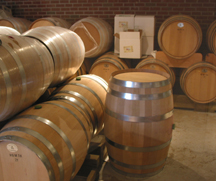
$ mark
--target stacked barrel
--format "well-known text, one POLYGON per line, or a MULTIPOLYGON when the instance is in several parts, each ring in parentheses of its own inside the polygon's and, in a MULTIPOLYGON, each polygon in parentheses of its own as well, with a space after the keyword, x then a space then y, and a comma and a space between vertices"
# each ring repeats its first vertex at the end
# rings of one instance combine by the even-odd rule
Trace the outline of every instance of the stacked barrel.
MULTIPOLYGON (((70 29, 61 27, 58 19, 44 18, 33 23, 31 29, 19 35, 19 33, 9 27, 5 26, 3 35, 0 35, 1 43, 0 49, 1 53, 0 57, 1 69, 0 75, 1 85, 1 121, 8 121, 4 127, 0 130, 0 180, 33 180, 37 181, 42 180, 71 180, 79 170, 85 159, 91 139, 103 129, 103 119, 105 99, 107 88, 107 83, 103 78, 92 74, 76 76, 79 72, 83 73, 85 70, 83 63, 85 56, 85 45, 79 35, 70 29), (38 99, 48 88, 54 90, 54 95, 47 100, 32 106, 38 99), (14 168, 11 175, 11 166, 14 168)), ((104 45, 100 54, 107 49, 111 45, 104 45)))
POLYGON ((91 138, 98 133, 103 127, 102 119, 107 88, 107 83, 99 77, 94 75, 87 75, 78 77, 59 88, 58 93, 53 96, 50 100, 29 108, 12 119, 0 132, 0 149, 1 147, 0 158, 1 180, 16 180, 15 177, 19 180, 47 181, 50 180, 68 181, 74 177, 82 165, 87 154, 91 138), (10 169, 12 165, 13 170, 10 169))
POLYGON ((56 85, 64 81, 75 73, 81 65, 84 59, 84 46, 82 41, 77 34, 67 29, 59 27, 54 28, 52 27, 47 27, 44 33, 42 28, 33 29, 26 32, 22 36, 12 35, 0 35, 1 43, 0 50, 1 48, 1 84, 2 88, 1 95, 1 121, 9 118, 31 105, 43 94, 48 87, 56 85))

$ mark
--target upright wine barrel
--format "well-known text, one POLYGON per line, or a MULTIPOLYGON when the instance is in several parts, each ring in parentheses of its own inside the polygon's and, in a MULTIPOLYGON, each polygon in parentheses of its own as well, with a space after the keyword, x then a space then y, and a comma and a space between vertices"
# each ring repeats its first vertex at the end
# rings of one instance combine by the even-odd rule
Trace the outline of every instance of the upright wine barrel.
POLYGON ((0 109, 0 122, 11 117, 19 112, 28 107, 36 101, 45 91, 49 86, 53 79, 54 73, 54 66, 52 58, 49 52, 46 47, 37 40, 26 37, 19 36, 15 35, 0 35, 1 44, 0 49, 0 109))
POLYGON ((108 153, 111 165, 116 170, 128 176, 137 177, 150 176, 158 173, 164 168, 172 135, 173 115, 173 103, 172 86, 170 82, 168 74, 160 71, 144 69, 128 69, 126 70, 117 71, 113 73, 108 86, 109 87, 105 104, 104 129, 104 133, 106 138, 108 153))
POLYGON ((207 44, 209 48, 209 50, 215 54, 216 56, 216 20, 212 22, 207 31, 206 36, 207 44))
POLYGON ((161 25, 158 32, 158 43, 162 51, 169 56, 176 59, 184 59, 189 57, 195 53, 199 48, 202 42, 202 32, 201 28, 197 22, 196 20, 189 16, 185 15, 174 15, 165 20, 161 25))
POLYGON ((76 103, 81 107, 85 107, 84 108, 90 120, 92 126, 93 132, 94 135, 100 132, 104 125, 102 117, 103 117, 105 101, 106 94, 108 86, 106 81, 100 77, 96 75, 90 74, 86 75, 83 75, 79 76, 72 80, 68 82, 63 86, 59 88, 56 92, 58 92, 51 98, 55 100, 61 99, 66 100, 70 102, 74 102, 74 99, 76 99, 76 103))
POLYGON ((9 18, 0 19, 0 26, 4 26, 13 28, 22 34, 23 33, 28 30, 31 23, 32 22, 28 20, 23 18, 7 17, 9 18))
POLYGON ((55 69, 54 77, 50 87, 53 87, 63 82, 70 77, 75 74, 80 67, 84 60, 85 52, 85 48, 83 43, 81 39, 77 34, 72 31, 71 30, 60 27, 55 26, 49 26, 45 27, 39 27, 29 30, 22 35, 34 38, 42 42, 49 50, 53 58, 55 69))
POLYGON ((4 26, 0 26, 0 34, 8 35, 12 35, 10 34, 15 35, 20 35, 20 33, 16 30, 12 28, 4 26))
POLYGON ((108 82, 111 75, 114 71, 122 70, 124 69, 128 69, 128 67, 126 63, 116 55, 114 53, 108 52, 101 56, 97 59, 96 60, 92 65, 89 73, 97 75, 101 77, 108 82))
POLYGON ((216 98, 216 67, 210 63, 206 62, 200 62, 195 64, 194 64, 188 68, 183 71, 180 78, 180 85, 185 94, 193 101, 199 103, 208 103, 214 101, 216 98))
POLYGON ((83 111, 78 109, 76 106, 60 101, 56 101, 48 101, 30 108, 12 119, 8 124, 6 124, 0 132, 0 166, 1 180, 10 180, 17 181, 21 180, 25 181, 29 180, 34 181, 68 181, 75 176, 83 163, 86 156, 91 135, 89 127, 83 111))
POLYGON ((28 28, 30 29, 37 28, 35 27, 48 26, 58 26, 69 29, 71 25, 70 23, 65 20, 61 18, 55 17, 43 17, 45 18, 40 18, 31 23, 30 27, 28 28))
POLYGON ((145 69, 157 70, 165 72, 169 74, 170 76, 170 78, 172 86, 174 86, 175 82, 175 74, 173 70, 173 69, 170 68, 167 64, 160 60, 156 59, 151 56, 148 56, 148 57, 140 61, 135 68, 140 69, 140 68, 145 69))
POLYGON ((85 57, 90 58, 97 57, 109 50, 111 48, 113 41, 113 28, 107 22, 102 19, 93 17, 88 17, 80 20, 73 24, 70 28, 73 31, 79 35, 83 41, 85 46, 85 57))

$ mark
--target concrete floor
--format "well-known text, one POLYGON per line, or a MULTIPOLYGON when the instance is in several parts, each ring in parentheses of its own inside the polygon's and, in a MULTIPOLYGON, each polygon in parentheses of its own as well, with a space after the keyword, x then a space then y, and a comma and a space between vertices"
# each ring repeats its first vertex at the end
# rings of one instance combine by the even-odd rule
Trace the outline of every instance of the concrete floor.
POLYGON ((142 180, 149 181, 216 181, 216 113, 200 112, 184 110, 176 109, 174 111, 174 120, 176 127, 173 132, 173 136, 169 151, 168 158, 165 166, 162 172, 154 176, 146 178, 139 179, 128 177, 124 175, 118 173, 112 169, 109 162, 105 162, 100 172, 99 181, 128 181, 134 180, 138 181, 142 180))

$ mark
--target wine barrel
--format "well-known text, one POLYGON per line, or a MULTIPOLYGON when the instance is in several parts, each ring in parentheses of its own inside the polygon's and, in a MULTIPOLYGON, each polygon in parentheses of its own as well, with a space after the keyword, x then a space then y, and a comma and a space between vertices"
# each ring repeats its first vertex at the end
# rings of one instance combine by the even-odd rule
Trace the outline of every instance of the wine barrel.
POLYGON ((0 19, 0 26, 4 26, 13 28, 22 34, 23 33, 28 30, 31 23, 32 22, 28 20, 23 18, 7 17, 9 18, 0 19))
POLYGON ((83 163, 87 154, 88 147, 91 135, 89 127, 83 111, 74 105, 71 105, 62 101, 51 100, 40 104, 30 108, 12 119, 8 124, 6 124, 0 132, 0 150, 1 148, 0 157, 0 172, 4 173, 0 178, 3 177, 3 180, 12 180, 16 181, 20 180, 43 181, 68 181, 74 177, 79 170, 83 163))
POLYGON ((63 86, 59 88, 56 92, 58 92, 51 98, 55 100, 62 99, 66 100, 70 102, 74 102, 74 98, 75 98, 77 103, 81 106, 79 107, 84 107, 86 112, 88 116, 91 121, 91 126, 93 130, 93 134, 95 135, 100 132, 103 127, 103 118, 102 120, 104 109, 105 99, 108 86, 106 81, 100 77, 96 75, 90 74, 86 75, 83 75, 79 76, 72 80, 68 82, 63 86))
POLYGON ((52 58, 49 52, 45 46, 38 41, 30 38, 16 35, 0 35, 1 44, 0 49, 0 83, 1 87, 0 98, 0 122, 11 117, 20 111, 28 107, 36 101, 45 91, 49 86, 52 81, 54 74, 54 67, 52 58))
POLYGON ((101 77, 106 81, 108 82, 111 74, 115 71, 126 69, 128 69, 128 67, 124 60, 120 59, 116 54, 109 52, 107 53, 106 53, 97 59, 96 60, 92 65, 89 73, 97 75, 101 77))
POLYGON ((73 24, 70 28, 73 31, 79 35, 83 41, 85 46, 85 57, 90 58, 97 57, 109 50, 111 48, 113 41, 113 28, 107 22, 102 19, 93 17, 88 17, 80 20, 73 24))
POLYGON ((195 64, 194 64, 186 69, 181 73, 180 80, 180 85, 185 94, 193 101, 199 103, 208 103, 214 101, 216 98, 216 66, 210 63, 206 62, 200 62, 195 64))
POLYGON ((87 72, 86 67, 84 63, 83 61, 83 63, 77 71, 76 74, 77 76, 86 74, 87 72))
POLYGON ((207 44, 209 48, 209 50, 215 54, 216 56, 216 20, 212 22, 207 31, 206 36, 207 44))
POLYGON ((50 88, 46 89, 46 90, 40 97, 36 102, 36 103, 40 103, 42 102, 49 101, 47 100, 51 97, 52 93, 53 95, 54 93, 57 88, 55 87, 50 88))
POLYGON ((104 129, 104 133, 106 138, 108 153, 111 165, 116 170, 129 176, 136 177, 140 177, 153 175, 161 171, 165 164, 172 135, 173 115, 173 101, 172 88, 168 74, 160 71, 144 69, 128 69, 126 70, 117 71, 113 73, 108 86, 109 87, 105 104, 104 129))
POLYGON ((22 35, 38 39, 39 40, 47 47, 52 55, 55 67, 54 77, 50 87, 53 87, 63 82, 70 77, 75 74, 83 62, 84 60, 85 48, 83 43, 81 39, 77 34, 72 31, 71 30, 60 27, 55 26, 49 26, 45 27, 39 27, 29 30, 22 35))
POLYGON ((10 34, 15 35, 20 35, 20 33, 16 30, 12 28, 4 26, 0 26, 0 34, 8 35, 12 35, 10 34))
POLYGON ((40 18, 32 22, 29 28, 30 29, 37 28, 35 27, 48 26, 58 26, 69 29, 71 25, 70 23, 63 19, 55 17, 43 17, 45 18, 40 18))
POLYGON ((165 20, 161 25, 158 32, 158 42, 159 46, 164 53, 173 58, 178 59, 184 59, 189 57, 195 53, 199 48, 202 42, 202 32, 201 28, 197 22, 196 20, 189 16, 183 15, 174 15, 165 20))
POLYGON ((140 68, 145 69, 157 70, 165 72, 169 74, 170 76, 170 80, 173 87, 175 83, 175 74, 173 70, 173 69, 170 68, 167 64, 160 60, 156 59, 151 56, 148 56, 148 57, 142 60, 137 64, 135 68, 140 69, 140 68))

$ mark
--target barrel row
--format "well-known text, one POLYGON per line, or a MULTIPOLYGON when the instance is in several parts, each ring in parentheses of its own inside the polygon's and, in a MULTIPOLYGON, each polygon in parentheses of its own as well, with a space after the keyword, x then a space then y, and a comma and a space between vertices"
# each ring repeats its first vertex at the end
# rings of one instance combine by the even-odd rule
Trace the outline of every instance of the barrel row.
POLYGON ((15 29, 22 34, 31 29, 34 29, 39 27, 50 26, 54 26, 61 27, 67 29, 69 29, 73 31, 80 36, 85 46, 85 57, 92 58, 90 57, 95 57, 99 56, 107 51, 111 48, 113 41, 113 29, 110 24, 107 23, 107 22, 100 18, 90 17, 84 18, 78 21, 72 25, 68 22, 67 21, 60 18, 54 17, 47 17, 38 19, 33 22, 31 22, 22 18, 17 18, 12 17, 8 18, 2 19, 0 21, 0 26, 5 26, 10 27, 15 29))
MULTIPOLYGON (((181 69, 179 77, 178 73, 176 74, 176 69, 171 68, 164 62, 151 56, 147 56, 149 57, 143 59, 139 61, 135 67, 137 69, 141 69, 156 70, 164 72, 169 74, 170 78, 171 84, 174 88, 176 81, 176 75, 178 79, 177 85, 180 81, 180 87, 185 94, 194 102, 199 103, 210 103, 216 99, 216 88, 214 83, 216 74, 215 69, 215 65, 208 62, 203 61, 198 63, 193 64, 187 68, 181 69)), ((121 70, 125 70, 131 67, 124 59, 120 59, 117 55, 112 52, 107 52, 94 61, 91 66, 89 73, 97 75, 101 77, 108 82, 110 81, 110 77, 113 72, 121 70)))
MULTIPOLYGON (((22 18, 8 18, 0 20, 0 26, 8 26, 16 29, 21 33, 23 33, 29 29, 35 28, 43 26, 58 26, 66 28, 76 32, 80 36, 84 42, 86 48, 86 52, 85 56, 89 58, 99 56, 110 49, 112 45, 113 34, 113 30, 111 26, 105 21, 99 18, 90 17, 84 18, 76 22, 72 25, 66 21, 60 18, 54 17, 47 17, 38 19, 33 22, 30 22, 22 18)), ((189 57, 199 50, 202 42, 202 31, 200 26, 197 21, 193 18, 189 16, 185 15, 173 15, 165 20, 161 25, 158 32, 158 42, 160 49, 166 53, 169 56, 176 59, 184 59, 189 57)), ((210 51, 216 54, 216 50, 215 39, 216 34, 215 29, 216 24, 214 20, 210 25, 206 34, 207 44, 210 51)))
POLYGON ((0 180, 15 180, 14 175, 19 180, 46 181, 68 181, 72 179, 79 170, 85 160, 91 139, 103 129, 103 121, 102 117, 104 112, 105 98, 108 86, 104 80, 98 76, 94 75, 82 75, 72 80, 66 84, 58 88, 56 92, 49 100, 31 107, 11 119, 0 131, 0 161, 0 173, 1 171, 0 180))

